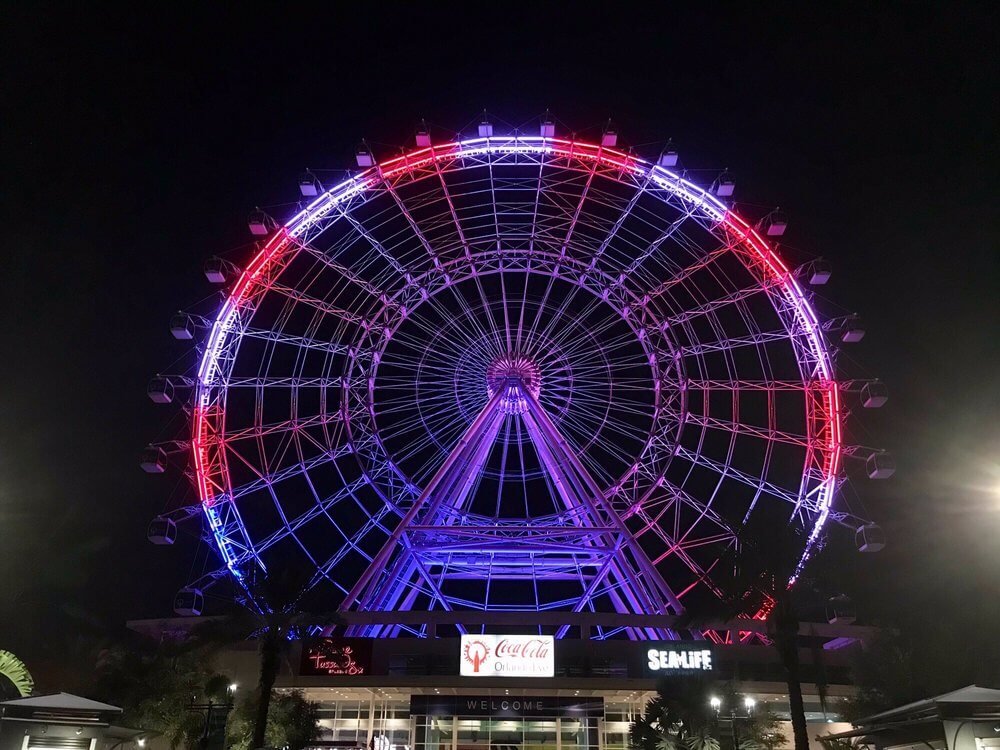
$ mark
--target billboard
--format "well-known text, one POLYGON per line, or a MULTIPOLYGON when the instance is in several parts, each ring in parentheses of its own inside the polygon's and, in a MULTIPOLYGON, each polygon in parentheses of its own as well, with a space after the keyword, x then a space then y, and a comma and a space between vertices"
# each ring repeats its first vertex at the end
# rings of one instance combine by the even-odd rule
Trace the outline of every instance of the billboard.
POLYGON ((355 675, 367 675, 371 672, 372 644, 370 639, 356 638, 342 638, 328 637, 308 640, 303 643, 299 674, 308 676, 355 675))
POLYGON ((679 645, 675 643, 667 642, 660 644, 645 644, 645 669, 648 674, 655 675, 709 673, 713 671, 713 653, 710 647, 704 644, 690 645, 679 645))
POLYGON ((554 677, 554 636, 522 635, 465 635, 461 637, 460 650, 460 676, 547 677, 554 677))

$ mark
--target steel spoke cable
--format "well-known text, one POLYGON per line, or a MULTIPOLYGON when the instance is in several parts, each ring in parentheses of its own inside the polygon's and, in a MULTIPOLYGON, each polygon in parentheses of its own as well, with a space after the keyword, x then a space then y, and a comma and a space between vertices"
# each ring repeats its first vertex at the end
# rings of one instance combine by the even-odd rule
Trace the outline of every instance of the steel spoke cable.
MULTIPOLYGON (((258 492, 285 535, 266 554, 290 544, 332 591, 348 559, 391 534, 391 520, 416 500, 414 486, 428 482, 505 376, 539 389, 535 397, 584 472, 615 493, 615 508, 646 498, 635 521, 649 540, 662 539, 660 561, 679 559, 676 590, 693 597, 729 541, 722 525, 763 516, 785 502, 792 525, 817 532, 820 507, 831 502, 824 428, 839 419, 817 374, 832 371, 788 276, 730 216, 688 184, 629 157, 615 163, 603 148, 527 139, 487 139, 472 151, 461 144, 436 144, 422 165, 390 160, 344 184, 344 199, 322 196, 302 215, 304 223, 245 299, 233 297, 234 315, 206 349, 218 360, 195 390, 204 410, 200 460, 209 498, 230 487, 235 494, 208 513, 228 565, 253 566, 255 534, 237 515, 258 492), (353 543, 322 552, 316 547, 320 521, 353 543), (365 478, 344 500, 309 514, 336 492, 337 475, 346 483, 365 478), (665 477, 690 495, 679 500, 653 486, 665 477), (305 508, 289 504, 295 486, 301 486, 305 508), (363 521, 349 520, 347 506, 360 508, 363 521)), ((460 547, 434 558, 430 551, 399 568, 400 588, 377 595, 386 606, 498 606, 498 582, 521 581, 510 606, 540 610, 570 606, 574 599, 549 582, 575 582, 589 607, 634 608, 643 599, 625 561, 603 567, 608 580, 595 579, 593 550, 563 556, 538 538, 538 547, 472 560, 460 547), (488 593, 471 596, 459 582, 480 575, 488 593)), ((463 527, 542 513, 559 492, 512 401, 492 444, 478 446, 479 470, 462 480, 469 513, 447 516, 463 527)))

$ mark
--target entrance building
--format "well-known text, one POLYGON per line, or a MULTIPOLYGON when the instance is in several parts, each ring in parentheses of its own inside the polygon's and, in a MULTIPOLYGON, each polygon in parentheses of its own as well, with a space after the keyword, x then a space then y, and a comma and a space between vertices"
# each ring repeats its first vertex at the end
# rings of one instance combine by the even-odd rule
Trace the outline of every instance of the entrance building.
MULTIPOLYGON (((767 636, 765 622, 745 620, 716 625, 700 639, 669 641, 635 640, 593 640, 582 637, 553 638, 553 627, 519 627, 512 613, 423 613, 440 633, 449 627, 448 637, 410 638, 317 637, 297 642, 275 685, 277 689, 297 689, 320 706, 322 737, 317 746, 347 750, 628 750, 628 730, 656 692, 657 684, 665 678, 680 689, 704 692, 705 703, 731 690, 785 721, 782 731, 791 737, 785 670, 767 636), (490 618, 491 622, 458 623, 464 635, 455 632, 454 618, 490 618)), ((800 629, 800 660, 807 719, 811 736, 849 729, 839 721, 838 702, 854 694, 850 673, 853 654, 876 633, 871 627, 805 622, 800 629)), ((225 651, 217 667, 246 687, 256 684, 258 661, 254 642, 225 651)), ((192 618, 132 622, 132 628, 161 639, 173 629, 189 630, 192 618)), ((573 617, 576 634, 590 633, 590 620, 621 615, 547 613, 553 617, 573 617)), ((419 613, 380 613, 383 618, 413 618, 419 613)), ((637 629, 651 618, 635 617, 637 629)), ((720 714, 724 719, 731 707, 722 705, 720 714)))

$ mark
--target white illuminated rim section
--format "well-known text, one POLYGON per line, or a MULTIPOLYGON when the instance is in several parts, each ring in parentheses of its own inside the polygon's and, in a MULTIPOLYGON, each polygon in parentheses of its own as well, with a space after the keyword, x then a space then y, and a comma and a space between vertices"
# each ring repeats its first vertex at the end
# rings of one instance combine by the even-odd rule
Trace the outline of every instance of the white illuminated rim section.
POLYGON ((258 560, 254 541, 247 536, 237 506, 227 498, 230 491, 225 452, 216 449, 230 370, 238 354, 241 338, 261 297, 266 294, 272 274, 279 273, 283 255, 316 224, 347 213, 346 207, 364 201, 366 194, 386 181, 439 162, 519 154, 544 158, 568 157, 614 169, 645 185, 644 190, 661 190, 690 206, 691 212, 737 236, 743 252, 752 253, 781 296, 804 344, 799 364, 822 400, 817 428, 809 435, 816 458, 814 467, 807 467, 796 506, 809 507, 811 522, 799 568, 807 561, 830 513, 840 471, 842 410, 833 366, 817 317, 794 276, 770 247, 748 223, 707 192, 673 172, 612 149, 558 139, 530 137, 493 137, 472 139, 414 151, 370 169, 326 191, 277 231, 249 264, 229 294, 212 325, 198 369, 192 447, 199 496, 226 565, 237 579, 242 579, 246 565, 258 560))

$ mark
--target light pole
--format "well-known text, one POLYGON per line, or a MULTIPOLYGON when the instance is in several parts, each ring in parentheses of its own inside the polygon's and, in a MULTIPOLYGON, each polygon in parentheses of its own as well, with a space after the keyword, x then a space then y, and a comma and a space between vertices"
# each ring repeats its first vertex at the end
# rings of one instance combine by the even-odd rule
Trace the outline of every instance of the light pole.
POLYGON ((232 683, 226 688, 227 702, 216 704, 210 699, 204 704, 194 704, 194 695, 188 708, 192 711, 202 712, 204 716, 203 732, 198 745, 205 750, 221 750, 225 739, 225 732, 229 714, 233 708, 235 692, 238 686, 236 683, 232 683))
POLYGON ((756 704, 756 700, 749 696, 744 696, 743 701, 743 712, 739 711, 736 705, 729 707, 728 714, 724 714, 722 710, 722 700, 717 696, 712 695, 709 701, 711 707, 720 723, 722 723, 723 717, 729 722, 733 741, 733 750, 739 750, 738 723, 739 720, 744 720, 749 722, 752 718, 756 704))
POLYGON ((146 736, 141 734, 139 735, 135 735, 131 737, 122 739, 111 746, 108 750, 114 750, 129 742, 134 741, 139 748, 144 748, 146 744, 146 736))

